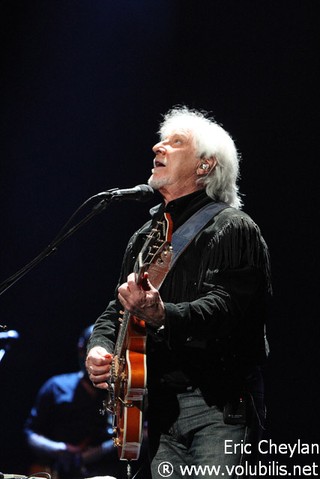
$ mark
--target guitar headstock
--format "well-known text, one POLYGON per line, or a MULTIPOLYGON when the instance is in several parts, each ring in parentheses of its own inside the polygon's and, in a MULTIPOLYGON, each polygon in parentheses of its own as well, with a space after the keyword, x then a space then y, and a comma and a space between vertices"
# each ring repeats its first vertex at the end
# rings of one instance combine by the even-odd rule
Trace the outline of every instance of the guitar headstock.
POLYGON ((140 253, 139 253, 137 265, 136 278, 137 283, 141 285, 145 290, 144 285, 147 286, 146 280, 144 284, 145 274, 151 265, 157 262, 162 262, 162 255, 167 253, 169 251, 172 235, 172 221, 170 215, 166 213, 162 221, 157 221, 156 227, 152 228, 140 253))

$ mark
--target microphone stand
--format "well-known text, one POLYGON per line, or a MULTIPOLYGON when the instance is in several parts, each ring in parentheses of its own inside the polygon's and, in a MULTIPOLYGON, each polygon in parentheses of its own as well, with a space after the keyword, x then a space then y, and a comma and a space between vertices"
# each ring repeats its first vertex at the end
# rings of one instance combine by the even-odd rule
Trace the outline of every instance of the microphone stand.
MULTIPOLYGON (((74 226, 68 227, 78 212, 93 199, 102 196, 99 194, 91 197, 87 200, 76 210, 51 243, 38 255, 29 263, 27 264, 21 269, 8 278, 0 284, 0 296, 6 292, 13 285, 28 273, 46 258, 56 251, 59 245, 72 235, 95 216, 102 212, 114 198, 112 192, 117 190, 116 189, 108 191, 106 197, 93 207, 89 213, 77 223, 74 226)), ((6 330, 6 326, 0 324, 0 329, 6 330)))

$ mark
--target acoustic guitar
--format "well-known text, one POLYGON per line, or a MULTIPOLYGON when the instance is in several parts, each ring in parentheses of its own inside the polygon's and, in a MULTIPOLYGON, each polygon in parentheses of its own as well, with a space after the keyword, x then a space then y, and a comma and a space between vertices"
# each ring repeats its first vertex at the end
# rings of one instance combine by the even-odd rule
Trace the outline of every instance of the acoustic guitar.
MULTIPOLYGON (((114 439, 115 444, 118 448, 119 460, 138 460, 143 437, 144 404, 147 392, 146 347, 146 329, 145 322, 132 315, 128 311, 124 311, 121 318, 119 318, 120 324, 113 358, 108 400, 103 405, 113 415, 114 439)), ((148 277, 151 283, 158 290, 170 268, 170 263, 172 255, 171 247, 172 227, 172 222, 169 214, 165 214, 163 221, 157 223, 156 227, 151 230, 135 264, 134 270, 137 284, 147 291, 148 287, 145 280, 145 273, 148 272, 148 277)))

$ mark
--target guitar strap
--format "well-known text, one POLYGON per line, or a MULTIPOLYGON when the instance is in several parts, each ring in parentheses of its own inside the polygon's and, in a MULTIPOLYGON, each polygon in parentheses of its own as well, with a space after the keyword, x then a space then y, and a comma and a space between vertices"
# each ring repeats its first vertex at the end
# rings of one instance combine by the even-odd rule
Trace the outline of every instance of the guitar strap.
POLYGON ((182 225, 173 233, 171 245, 172 245, 173 253, 171 262, 170 269, 174 266, 179 257, 195 237, 208 222, 221 211, 230 206, 225 203, 221 202, 215 203, 210 203, 206 205, 199 210, 193 215, 182 225))
MULTIPOLYGON (((170 264, 162 279, 157 286, 159 290, 165 280, 168 273, 173 267, 178 259, 195 237, 205 226, 208 222, 224 209, 229 207, 229 205, 223 202, 216 202, 207 204, 195 213, 182 225, 172 234, 171 242, 172 250, 172 254, 170 264)), ((166 212, 166 216, 170 218, 170 214, 166 212)), ((152 209, 156 210, 157 206, 152 209)))

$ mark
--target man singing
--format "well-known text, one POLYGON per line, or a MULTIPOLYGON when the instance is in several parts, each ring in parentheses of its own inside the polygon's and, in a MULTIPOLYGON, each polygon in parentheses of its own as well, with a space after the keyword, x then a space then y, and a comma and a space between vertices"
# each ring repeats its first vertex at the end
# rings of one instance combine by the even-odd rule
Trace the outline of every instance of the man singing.
POLYGON ((208 466, 202 477, 212 477, 209 466, 219 466, 215 477, 225 477, 227 473, 245 460, 252 464, 256 460, 255 449, 264 427, 264 405, 261 369, 266 357, 265 331, 266 311, 266 300, 271 290, 268 249, 258 227, 249 216, 242 211, 237 182, 239 175, 239 155, 231 136, 206 113, 184 107, 177 107, 167 112, 160 126, 160 141, 153 147, 154 157, 152 173, 148 183, 162 195, 162 203, 151 210, 152 219, 138 230, 130 240, 124 256, 120 279, 116 295, 96 322, 89 344, 86 364, 90 379, 97 388, 107 389, 113 352, 119 325, 119 311, 124 310, 145 321, 147 333, 148 411, 148 432, 152 477, 161 478, 161 463, 170 462, 173 467, 172 479, 182 478, 181 466, 208 466), (184 244, 158 291, 148 279, 148 288, 138 285, 132 269, 149 231, 162 221, 165 213, 169 213, 173 224, 173 253, 175 244, 184 244), (250 454, 246 457, 241 453, 245 449, 235 445, 250 443, 250 454), (232 441, 232 454, 226 454, 226 440, 229 448, 232 441))

